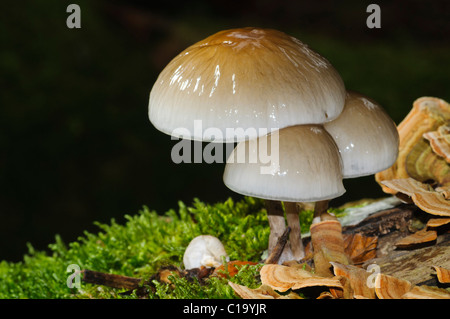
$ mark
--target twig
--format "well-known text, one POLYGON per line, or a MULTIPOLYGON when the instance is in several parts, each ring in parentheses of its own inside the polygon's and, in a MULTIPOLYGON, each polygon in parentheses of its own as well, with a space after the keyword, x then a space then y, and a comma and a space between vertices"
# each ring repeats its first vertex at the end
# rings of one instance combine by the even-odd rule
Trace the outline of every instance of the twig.
POLYGON ((85 269, 87 270, 80 271, 84 274, 82 280, 87 283, 102 285, 114 288, 134 289, 138 288, 140 283, 141 283, 142 279, 113 274, 109 274, 96 271, 89 270, 85 269))
POLYGON ((278 239, 276 244, 268 258, 266 259, 265 264, 277 264, 280 257, 288 240, 290 231, 292 229, 288 226, 283 233, 278 239))

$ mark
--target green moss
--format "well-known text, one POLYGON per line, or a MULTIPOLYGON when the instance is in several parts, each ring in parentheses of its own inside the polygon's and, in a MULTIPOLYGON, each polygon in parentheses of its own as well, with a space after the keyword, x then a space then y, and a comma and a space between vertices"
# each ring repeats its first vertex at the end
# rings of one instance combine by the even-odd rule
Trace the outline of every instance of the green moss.
MULTIPOLYGON (((182 256, 191 239, 202 234, 210 234, 216 236, 223 242, 231 260, 259 261, 262 253, 267 247, 269 232, 265 209, 262 201, 254 198, 247 198, 237 203, 230 199, 222 203, 208 205, 196 199, 190 207, 180 202, 178 211, 171 210, 161 215, 144 207, 136 216, 126 216, 126 224, 120 225, 113 219, 110 224, 96 223, 100 231, 96 234, 86 232, 74 242, 67 244, 57 235, 53 244, 49 245, 50 252, 35 251, 30 244, 28 253, 19 264, 5 261, 0 262, 0 298, 136 298, 135 293, 127 296, 120 294, 123 290, 89 284, 82 282, 80 290, 66 287, 67 277, 74 272, 66 272, 68 265, 75 264, 81 268, 141 278, 150 278, 161 266, 168 265, 182 267, 182 256)), ((155 298, 235 298, 225 279, 217 278, 208 279, 206 283, 189 282, 184 278, 175 278, 175 290, 164 284, 156 284, 156 291, 149 296, 155 298)), ((251 284, 250 279, 254 280, 254 269, 246 267, 233 279, 240 283, 251 284)))
MULTIPOLYGON (((107 273, 142 278, 150 283, 148 298, 222 298, 237 298, 227 280, 256 289, 260 285, 258 273, 260 265, 242 267, 236 275, 230 278, 225 272, 225 277, 209 277, 201 282, 195 278, 180 277, 174 274, 171 278, 173 285, 161 283, 152 279, 161 267, 168 265, 183 268, 182 259, 185 249, 191 240, 198 235, 209 234, 218 237, 222 242, 231 260, 260 261, 267 246, 270 232, 263 200, 248 197, 236 203, 231 199, 215 204, 206 204, 196 199, 189 207, 180 201, 178 211, 173 210, 160 214, 145 207, 135 216, 125 215, 126 222, 122 225, 113 220, 108 224, 95 223, 100 231, 96 234, 86 232, 74 242, 65 244, 60 236, 55 236, 55 242, 49 246, 49 252, 36 251, 30 243, 27 253, 21 262, 15 263, 4 261, 0 262, 0 298, 138 298, 135 292, 131 294, 124 289, 118 289, 81 282, 81 289, 67 287, 67 279, 74 271, 67 272, 68 265, 76 265, 81 269, 87 269, 107 273)), ((312 220, 313 211, 302 211, 300 217, 303 232, 307 232, 312 220)), ((334 209, 334 213, 341 215, 344 211, 334 209)))

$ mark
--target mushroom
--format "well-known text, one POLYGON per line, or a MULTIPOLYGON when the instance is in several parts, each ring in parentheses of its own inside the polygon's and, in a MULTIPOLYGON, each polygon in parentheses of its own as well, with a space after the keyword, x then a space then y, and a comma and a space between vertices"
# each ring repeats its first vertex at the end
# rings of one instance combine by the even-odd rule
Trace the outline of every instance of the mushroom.
POLYGON ((252 28, 242 28, 222 31, 192 45, 176 56, 159 75, 151 91, 149 101, 149 119, 156 128, 167 134, 193 140, 221 142, 236 142, 266 134, 273 130, 293 125, 323 123, 337 117, 343 109, 345 98, 345 89, 342 79, 330 63, 299 40, 282 32, 270 29, 252 28), (202 131, 196 128, 194 123, 200 119, 203 127, 216 129, 202 131))
MULTIPOLYGON (((347 92, 346 101, 343 111, 338 118, 330 122, 324 123, 324 128, 330 133, 337 145, 343 162, 343 178, 355 178, 374 174, 390 167, 394 164, 397 158, 399 145, 399 135, 395 124, 389 116, 379 104, 365 96, 355 92, 347 92)), ((325 214, 328 207, 328 201, 324 201, 316 204, 315 217, 325 214)))
POLYGON ((200 235, 191 240, 191 241, 187 247, 183 256, 183 262, 185 269, 189 269, 205 267, 209 268, 212 267, 216 268, 222 264, 222 258, 229 259, 229 258, 221 241, 216 237, 209 235, 200 235))
POLYGON ((342 182, 342 171, 341 160, 338 149, 332 138, 321 125, 297 125, 282 129, 254 140, 245 141, 239 143, 228 158, 224 173, 224 182, 226 186, 237 193, 269 200, 268 213, 268 218, 271 229, 269 240, 269 254, 274 247, 278 238, 284 231, 286 226, 282 209, 270 210, 270 203, 281 201, 285 204, 287 221, 291 229, 289 241, 278 263, 289 260, 300 260, 305 256, 300 233, 299 213, 295 208, 297 202, 312 202, 331 199, 342 195, 345 191, 342 182), (263 161, 260 156, 253 155, 267 154, 270 146, 272 160, 270 164, 263 161), (273 168, 272 172, 262 174, 262 169, 269 167, 273 168), (277 152, 279 156, 272 156, 277 152), (245 158, 240 154, 246 154, 245 158))
MULTIPOLYGON (((299 40, 282 32, 270 29, 252 28, 242 28, 222 31, 192 45, 175 57, 164 69, 158 77, 150 93, 148 114, 151 122, 158 130, 175 137, 208 142, 238 142, 259 137, 286 127, 305 124, 320 124, 337 118, 343 109, 346 95, 344 83, 337 71, 328 61, 299 40), (197 120, 207 129, 203 131, 196 126, 197 120)), ((296 205, 287 204, 291 211, 296 205)))

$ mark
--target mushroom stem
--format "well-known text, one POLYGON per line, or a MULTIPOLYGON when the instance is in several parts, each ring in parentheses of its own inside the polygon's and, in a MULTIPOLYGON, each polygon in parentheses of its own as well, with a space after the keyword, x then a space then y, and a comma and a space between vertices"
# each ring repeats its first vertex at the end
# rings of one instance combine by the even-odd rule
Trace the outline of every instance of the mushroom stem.
POLYGON ((337 220, 337 218, 333 215, 327 212, 329 205, 329 200, 321 200, 323 201, 318 201, 315 203, 313 219, 313 223, 326 220, 337 220))
MULTIPOLYGON (((282 236, 286 228, 286 223, 283 209, 281 201, 265 200, 265 202, 270 229, 269 243, 268 248, 269 256, 275 247, 280 236, 282 236)), ((292 253, 289 245, 285 245, 283 252, 278 262, 281 263, 286 260, 292 260, 292 253)))
POLYGON ((301 231, 298 206, 296 202, 284 202, 286 213, 286 217, 288 226, 291 230, 289 240, 291 249, 294 259, 298 261, 305 257, 305 252, 301 236, 301 231))

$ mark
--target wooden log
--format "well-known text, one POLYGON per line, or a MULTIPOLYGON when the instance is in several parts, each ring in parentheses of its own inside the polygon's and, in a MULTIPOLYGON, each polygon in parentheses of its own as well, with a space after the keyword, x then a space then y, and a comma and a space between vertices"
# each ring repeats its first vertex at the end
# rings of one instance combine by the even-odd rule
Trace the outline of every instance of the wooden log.
POLYGON ((406 280, 416 285, 421 285, 440 286, 432 266, 437 266, 450 269, 450 234, 446 233, 439 236, 436 244, 426 247, 410 250, 396 250, 392 251, 387 255, 380 258, 375 258, 365 262, 362 266, 365 270, 370 265, 377 264, 380 268, 381 273, 406 280))
POLYGON ((366 236, 379 236, 386 235, 394 231, 406 231, 408 227, 408 221, 412 219, 419 210, 415 205, 403 204, 399 206, 391 209, 381 211, 369 216, 356 225, 348 226, 343 227, 343 233, 359 233, 366 236))
POLYGON ((424 223, 433 216, 425 213, 414 205, 406 204, 402 204, 397 207, 379 212, 371 215, 356 225, 343 227, 343 233, 348 234, 359 233, 366 236, 378 236, 377 257, 364 262, 361 266, 365 269, 371 265, 377 265, 383 274, 407 280, 415 285, 423 285, 440 286, 433 267, 436 266, 450 269, 450 233, 446 232, 438 232, 437 240, 428 244, 424 244, 420 246, 413 246, 407 249, 396 246, 396 241, 413 233, 410 231, 413 221, 420 220, 424 223))

